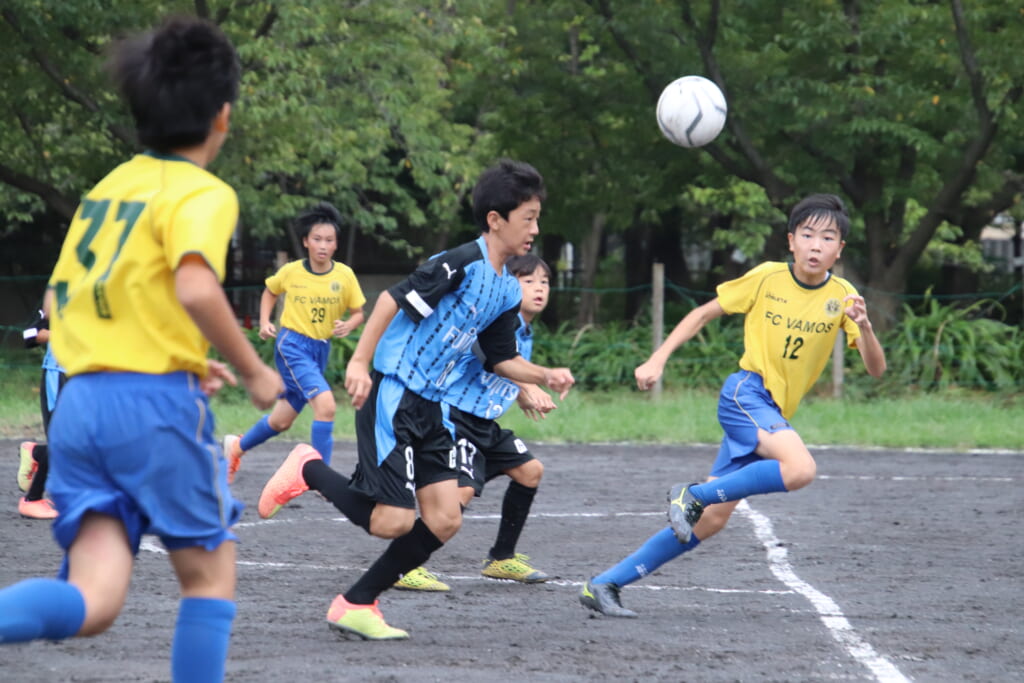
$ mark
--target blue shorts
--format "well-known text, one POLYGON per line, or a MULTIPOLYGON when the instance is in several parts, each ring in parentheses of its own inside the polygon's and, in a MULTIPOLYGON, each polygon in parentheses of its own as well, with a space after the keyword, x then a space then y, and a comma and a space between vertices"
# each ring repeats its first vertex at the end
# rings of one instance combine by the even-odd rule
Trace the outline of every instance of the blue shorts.
POLYGON ((275 342, 275 363, 284 383, 285 391, 279 398, 285 399, 296 412, 301 412, 308 401, 323 392, 331 391, 325 375, 330 349, 329 340, 317 340, 283 327, 278 333, 275 342))
POLYGON ((718 418, 724 432, 719 452, 710 472, 711 477, 720 477, 762 458, 754 453, 758 443, 758 429, 772 433, 793 428, 782 415, 780 409, 763 383, 762 377, 756 373, 741 370, 729 376, 721 389, 718 406, 718 418))
POLYGON ((214 419, 196 376, 183 371, 162 375, 104 372, 74 376, 64 387, 49 430, 50 466, 47 488, 60 514, 53 523, 53 534, 58 544, 67 551, 76 537, 84 515, 96 511, 123 521, 133 554, 137 553, 142 534, 156 534, 168 550, 199 546, 211 551, 226 541, 238 539, 229 529, 239 520, 244 505, 233 498, 228 487, 226 461, 214 435, 214 419))

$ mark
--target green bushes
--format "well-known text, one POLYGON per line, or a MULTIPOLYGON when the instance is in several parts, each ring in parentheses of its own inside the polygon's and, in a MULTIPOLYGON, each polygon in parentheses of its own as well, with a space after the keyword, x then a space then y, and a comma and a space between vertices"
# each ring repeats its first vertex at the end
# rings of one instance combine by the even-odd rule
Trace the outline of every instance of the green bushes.
MULTIPOLYGON (((929 296, 917 309, 905 305, 902 323, 880 337, 888 359, 888 370, 881 382, 866 376, 857 351, 848 349, 845 356, 846 371, 845 384, 852 396, 898 395, 907 391, 941 391, 956 387, 972 390, 1010 392, 1024 389, 1024 331, 990 316, 1002 310, 995 301, 979 301, 965 307, 945 306, 929 296)), ((651 325, 616 322, 599 326, 589 325, 577 330, 565 324, 551 330, 537 322, 532 360, 542 365, 571 367, 580 390, 603 391, 634 387, 633 370, 649 356, 652 348, 651 325)), ((674 353, 665 370, 665 384, 674 388, 717 389, 726 376, 737 369, 743 341, 742 316, 728 316, 711 321, 699 334, 674 353)), ((359 338, 352 336, 333 340, 327 374, 328 381, 338 390, 343 388, 345 368, 359 338)), ((259 340, 256 330, 248 330, 249 337, 268 364, 273 362, 273 342, 259 340)), ((679 319, 665 319, 666 336, 679 319)), ((820 382, 826 384, 832 380, 827 368, 820 382)))

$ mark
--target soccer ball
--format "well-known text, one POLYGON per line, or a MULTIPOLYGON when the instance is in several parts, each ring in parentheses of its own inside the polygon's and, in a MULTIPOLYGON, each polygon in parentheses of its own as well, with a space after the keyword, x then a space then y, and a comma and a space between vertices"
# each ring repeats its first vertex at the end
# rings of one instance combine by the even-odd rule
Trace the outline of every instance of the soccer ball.
POLYGON ((658 100, 656 114, 659 127, 663 135, 671 142, 682 147, 693 148, 705 145, 714 140, 724 127, 727 113, 727 106, 724 96, 715 83, 701 76, 690 75, 679 78, 664 88, 658 100))

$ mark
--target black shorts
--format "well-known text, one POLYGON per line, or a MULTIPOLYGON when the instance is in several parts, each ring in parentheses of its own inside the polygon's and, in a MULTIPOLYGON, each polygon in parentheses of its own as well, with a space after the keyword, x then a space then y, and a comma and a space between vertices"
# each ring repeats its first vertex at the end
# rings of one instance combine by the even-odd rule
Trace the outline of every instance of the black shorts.
POLYGON ((440 403, 428 400, 409 390, 395 378, 373 371, 373 387, 363 406, 355 414, 358 460, 351 482, 353 489, 383 504, 412 509, 416 508, 415 488, 457 478, 453 428, 447 419, 440 403))
POLYGON ((456 447, 458 463, 460 487, 472 486, 476 496, 480 496, 486 482, 511 469, 534 459, 524 442, 510 430, 502 429, 496 421, 479 417, 451 406, 450 416, 455 428, 456 447))

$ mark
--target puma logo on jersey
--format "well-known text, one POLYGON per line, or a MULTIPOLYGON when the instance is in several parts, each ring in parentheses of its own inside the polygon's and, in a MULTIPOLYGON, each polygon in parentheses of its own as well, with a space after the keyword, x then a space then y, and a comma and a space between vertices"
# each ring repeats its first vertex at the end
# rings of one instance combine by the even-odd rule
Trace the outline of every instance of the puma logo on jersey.
POLYGON ((454 274, 455 274, 456 270, 451 269, 449 265, 445 262, 442 262, 442 265, 445 270, 447 274, 447 279, 451 279, 454 274))

